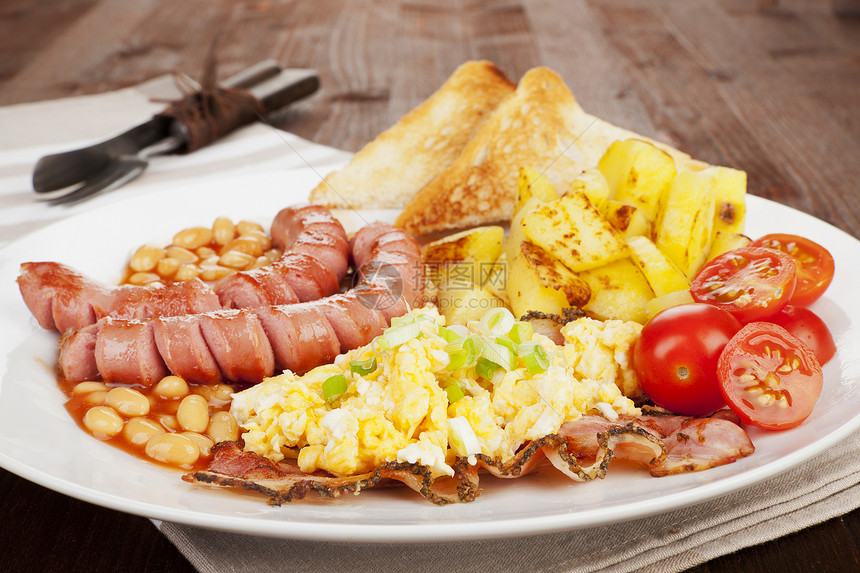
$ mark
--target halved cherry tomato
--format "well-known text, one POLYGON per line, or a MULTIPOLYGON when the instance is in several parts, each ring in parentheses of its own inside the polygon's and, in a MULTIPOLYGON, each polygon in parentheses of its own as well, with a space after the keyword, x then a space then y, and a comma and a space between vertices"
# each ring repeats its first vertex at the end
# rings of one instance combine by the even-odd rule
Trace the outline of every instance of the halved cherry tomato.
POLYGON ((794 291, 796 281, 795 264, 792 258, 779 250, 746 246, 726 252, 706 263, 692 281, 691 294, 695 301, 710 304, 731 313, 743 323, 764 319, 777 313, 788 303, 794 291))
POLYGON ((724 406, 717 376, 717 364, 724 346, 742 326, 732 315, 713 306, 705 304, 687 304, 667 309, 657 314, 644 326, 638 339, 634 346, 633 365, 643 391, 657 405, 682 415, 696 415, 707 414, 724 406))
POLYGON ((821 368, 811 349, 780 326, 771 323, 753 322, 745 326, 729 341, 719 359, 718 372, 721 390, 727 404, 745 423, 769 430, 782 430, 797 426, 809 416, 822 389, 823 377, 821 368))
POLYGON ((752 242, 750 246, 756 246, 776 249, 786 253, 794 259, 796 264, 797 282, 794 293, 791 298, 790 303, 794 305, 807 306, 811 304, 821 296, 831 283, 835 269, 834 259, 827 249, 811 240, 793 234, 768 234, 752 242))
POLYGON ((810 347, 821 365, 825 364, 836 354, 836 347, 832 335, 824 321, 810 309, 800 306, 788 305, 780 312, 769 318, 769 322, 782 326, 794 336, 810 347))

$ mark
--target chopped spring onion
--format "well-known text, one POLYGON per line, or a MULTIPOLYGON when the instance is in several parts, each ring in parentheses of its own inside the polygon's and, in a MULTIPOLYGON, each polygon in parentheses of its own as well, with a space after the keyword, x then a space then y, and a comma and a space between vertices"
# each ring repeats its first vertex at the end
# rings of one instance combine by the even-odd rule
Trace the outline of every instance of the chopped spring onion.
POLYGON ((458 416, 447 420, 449 428, 448 438, 450 447, 457 456, 464 457, 468 457, 482 453, 480 441, 468 421, 464 416, 458 416))
POLYGON ((476 365, 476 373, 478 376, 487 380, 492 380, 497 369, 501 368, 498 364, 486 358, 480 357, 476 365))
POLYGON ((463 337, 453 330, 449 328, 445 327, 439 327, 438 332, 439 336, 447 342, 452 342, 463 337))
POLYGON ((505 345, 490 341, 484 340, 482 344, 481 356, 493 362, 508 371, 514 370, 517 366, 517 358, 515 352, 505 345))
POLYGON ((488 310, 484 315, 481 320, 482 325, 491 335, 496 336, 505 335, 509 332, 516 322, 516 320, 509 310, 503 307, 499 307, 488 310))
POLYGON ((361 375, 366 375, 376 370, 377 366, 377 361, 376 357, 372 356, 365 360, 351 360, 349 363, 351 372, 361 375))
POLYGON ((546 371, 549 366, 549 358, 547 352, 541 345, 536 342, 528 342, 520 344, 517 348, 517 355, 522 358, 527 369, 531 375, 546 371))
POLYGON ((447 329, 457 335, 461 337, 466 337, 470 335, 470 330, 465 325, 459 324, 453 324, 449 326, 448 325, 447 329))
POLYGON ((397 325, 389 328, 375 339, 375 346, 378 351, 385 351, 399 346, 413 339, 417 338, 421 332, 420 327, 422 321, 413 321, 410 323, 397 325))
POLYGON ((510 339, 517 344, 520 344, 531 340, 533 333, 533 329, 531 324, 527 322, 516 322, 507 334, 510 339))
POLYGON ((445 351, 449 354, 450 360, 446 370, 451 371, 466 367, 472 366, 478 357, 478 347, 474 338, 470 337, 465 337, 449 343, 445 346, 445 351))
POLYGON ((445 387, 445 390, 447 394, 448 402, 453 403, 463 398, 465 394, 457 381, 445 387))
POLYGON ((415 323, 417 318, 414 315, 407 314, 391 318, 390 327, 397 327, 415 323))
POLYGON ((513 341, 506 337, 496 337, 496 343, 508 348, 511 352, 516 353, 516 345, 513 341))
POLYGON ((330 377, 325 380, 322 385, 323 394, 327 402, 332 402, 347 391, 347 382, 345 376, 342 374, 338 374, 330 377))

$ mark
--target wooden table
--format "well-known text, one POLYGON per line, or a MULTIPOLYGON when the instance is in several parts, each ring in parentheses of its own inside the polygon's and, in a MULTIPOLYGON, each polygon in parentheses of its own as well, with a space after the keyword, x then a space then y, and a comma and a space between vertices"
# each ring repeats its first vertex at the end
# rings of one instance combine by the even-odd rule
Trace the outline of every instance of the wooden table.
MULTIPOLYGON (((705 161, 747 170, 750 192, 802 209, 860 238, 860 19, 835 16, 827 1, 742 0, 649 2, 632 0, 346 1, 237 0, 232 2, 151 0, 5 0, 0 9, 0 105, 114 90, 177 69, 197 76, 215 31, 223 31, 219 57, 224 76, 268 56, 294 67, 312 67, 321 71, 322 91, 275 118, 279 126, 320 143, 355 151, 436 89, 457 64, 469 59, 490 59, 516 79, 532 66, 547 65, 562 74, 586 111, 631 129, 666 141, 705 161)), ((192 571, 190 564, 147 520, 96 507, 47 490, 1 471, 0 570, 192 571)), ((860 510, 801 532, 706 563, 693 571, 860 571, 860 510)))

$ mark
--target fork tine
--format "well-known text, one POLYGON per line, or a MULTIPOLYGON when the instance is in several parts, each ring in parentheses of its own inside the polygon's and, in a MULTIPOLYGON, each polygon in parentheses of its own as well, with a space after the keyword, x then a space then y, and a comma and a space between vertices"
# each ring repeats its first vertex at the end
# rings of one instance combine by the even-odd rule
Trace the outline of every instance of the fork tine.
POLYGON ((97 193, 115 189, 142 173, 148 164, 144 161, 128 160, 122 163, 115 164, 112 169, 101 172, 100 176, 65 194, 47 201, 51 205, 68 205, 76 203, 97 193))

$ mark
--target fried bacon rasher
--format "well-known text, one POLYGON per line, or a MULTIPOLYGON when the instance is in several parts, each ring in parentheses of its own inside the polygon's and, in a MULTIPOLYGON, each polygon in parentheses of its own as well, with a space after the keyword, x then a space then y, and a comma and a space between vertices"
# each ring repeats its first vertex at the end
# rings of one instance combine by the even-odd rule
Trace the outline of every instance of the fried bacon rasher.
POLYGON ((243 452, 239 442, 223 442, 213 447, 213 459, 207 469, 182 476, 187 482, 254 491, 267 496, 274 505, 301 499, 311 492, 325 498, 335 498, 347 493, 357 493, 364 489, 405 485, 437 505, 472 501, 480 495, 479 476, 482 471, 501 478, 516 478, 550 465, 577 482, 604 477, 611 460, 624 460, 644 467, 655 477, 702 470, 733 462, 754 452, 754 447, 748 436, 733 417, 720 412, 708 418, 695 418, 669 415, 621 416, 614 422, 600 416, 585 416, 574 422, 565 423, 558 432, 526 444, 509 460, 494 459, 482 454, 476 455, 473 464, 464 458, 456 461, 454 478, 432 479, 429 469, 416 463, 388 462, 369 473, 338 478, 324 472, 303 473, 290 461, 275 462, 251 452, 243 452))

